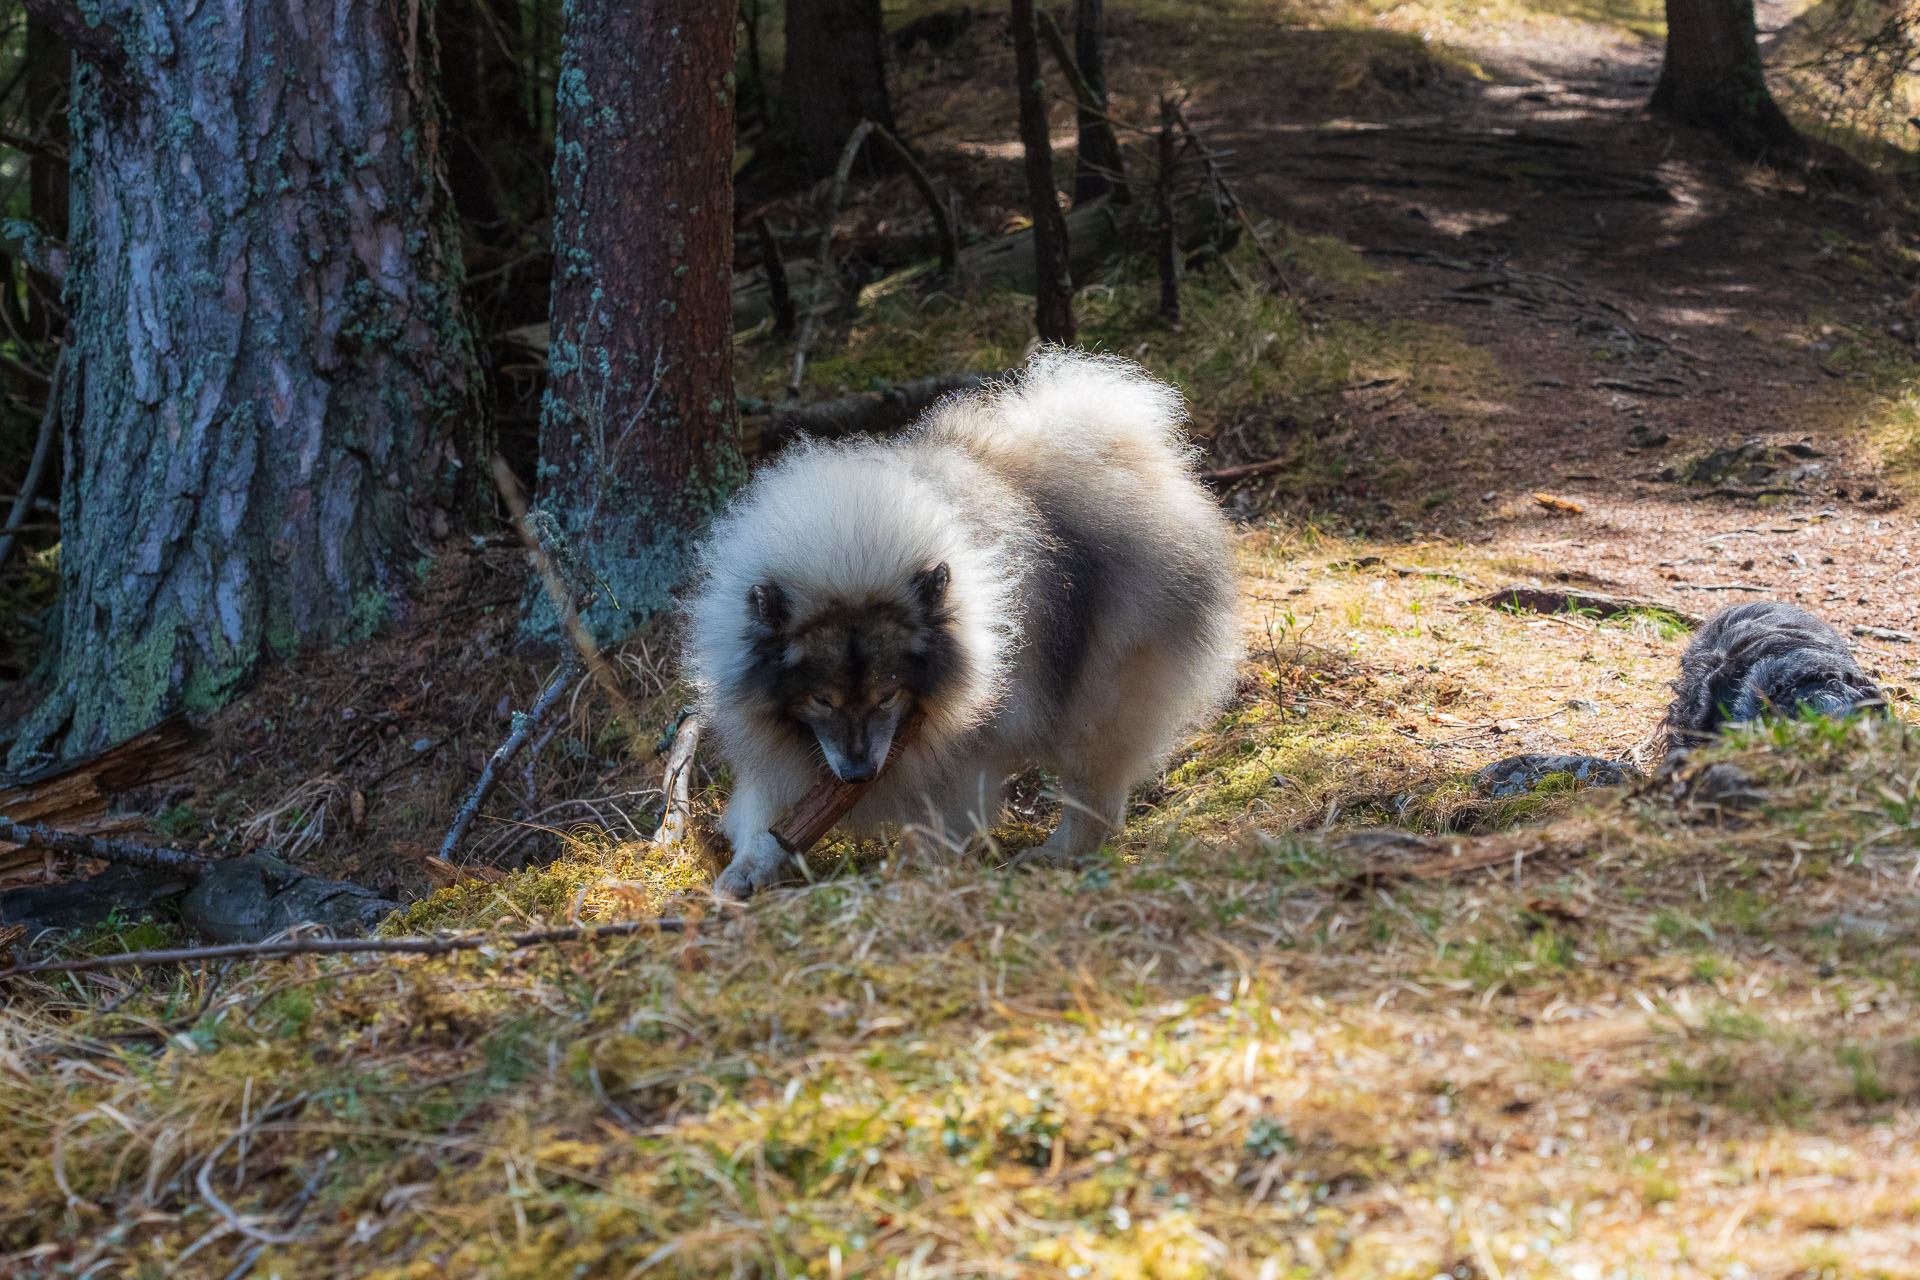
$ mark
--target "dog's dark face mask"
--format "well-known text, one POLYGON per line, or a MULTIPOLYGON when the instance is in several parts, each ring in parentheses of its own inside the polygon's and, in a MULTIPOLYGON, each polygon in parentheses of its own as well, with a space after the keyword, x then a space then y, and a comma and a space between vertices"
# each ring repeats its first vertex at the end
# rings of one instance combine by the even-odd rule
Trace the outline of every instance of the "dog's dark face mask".
POLYGON ((948 567, 940 564, 913 574, 902 598, 836 604, 794 621, 785 595, 775 583, 752 587, 748 599, 759 676, 766 696, 790 725, 813 740, 831 773, 844 782, 865 782, 879 776, 902 725, 915 709, 938 697, 957 672, 958 654, 947 607, 948 567))

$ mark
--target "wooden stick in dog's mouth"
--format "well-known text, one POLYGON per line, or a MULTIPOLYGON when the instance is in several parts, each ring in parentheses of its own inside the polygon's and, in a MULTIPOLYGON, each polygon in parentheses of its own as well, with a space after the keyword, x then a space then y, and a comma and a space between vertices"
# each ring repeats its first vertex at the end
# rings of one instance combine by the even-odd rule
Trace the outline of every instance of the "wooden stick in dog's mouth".
POLYGON ((769 828, 769 832, 790 855, 802 855, 829 832, 880 779, 908 745, 920 725, 922 718, 917 711, 902 720, 880 771, 874 778, 859 782, 845 782, 827 772, 769 828))

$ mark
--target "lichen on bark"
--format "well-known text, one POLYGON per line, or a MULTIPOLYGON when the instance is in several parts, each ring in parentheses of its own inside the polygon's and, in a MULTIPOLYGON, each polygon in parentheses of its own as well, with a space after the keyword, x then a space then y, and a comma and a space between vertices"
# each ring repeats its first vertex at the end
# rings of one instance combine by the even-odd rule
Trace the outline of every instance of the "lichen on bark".
MULTIPOLYGON (((731 366, 732 10, 671 0, 568 0, 558 90, 551 339, 536 502, 551 513, 576 554, 605 587, 584 619, 598 642, 612 642, 664 607, 689 571, 695 541, 741 477, 731 366)), ((532 642, 557 643, 559 619, 546 593, 535 583, 529 592, 523 632, 532 642)))
POLYGON ((176 708, 209 709, 232 697, 268 658, 361 636, 400 606, 432 505, 457 506, 483 436, 474 349, 462 312, 458 230, 443 194, 429 32, 432 6, 341 0, 189 6, 98 0, 98 20, 122 42, 137 98, 117 100, 85 64, 75 73, 69 306, 75 372, 67 392, 58 637, 45 663, 46 693, 13 744, 10 764, 87 751, 138 731, 176 708))

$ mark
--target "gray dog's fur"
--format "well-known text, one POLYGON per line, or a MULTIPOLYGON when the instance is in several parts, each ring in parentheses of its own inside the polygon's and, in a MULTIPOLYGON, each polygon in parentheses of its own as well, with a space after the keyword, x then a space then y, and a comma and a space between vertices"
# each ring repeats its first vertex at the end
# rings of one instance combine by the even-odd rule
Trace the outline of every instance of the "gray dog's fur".
POLYGON ((1126 794, 1229 689, 1240 648, 1236 582, 1225 520, 1192 473, 1179 394, 1125 361, 1049 351, 1014 382, 939 404, 904 440, 799 446, 761 473, 718 524, 704 554, 705 576, 689 605, 688 665, 736 784, 722 824, 736 851, 717 888, 742 896, 779 878, 790 861, 767 827, 819 777, 823 764, 846 781, 877 779, 845 823, 854 832, 901 830, 925 847, 955 847, 996 820, 1005 779, 1030 763, 1059 775, 1064 816, 1044 847, 1049 855, 1077 855, 1095 848, 1122 820, 1126 794), (917 736, 900 748, 894 732, 918 720, 917 736))
POLYGON ((1796 606, 1770 601, 1732 606, 1713 615, 1702 626, 1681 659, 1681 677, 1673 683, 1674 695, 1663 722, 1669 749, 1683 749, 1706 742, 1724 726, 1771 716, 1818 714, 1840 716, 1859 711, 1885 713, 1883 692, 1855 661, 1844 638, 1826 623, 1796 606))

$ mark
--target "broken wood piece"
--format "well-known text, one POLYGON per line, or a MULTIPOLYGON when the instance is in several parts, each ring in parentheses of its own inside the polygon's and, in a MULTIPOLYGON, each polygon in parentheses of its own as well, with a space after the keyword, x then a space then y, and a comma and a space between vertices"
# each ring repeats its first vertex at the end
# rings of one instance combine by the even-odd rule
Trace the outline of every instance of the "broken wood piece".
POLYGON ((690 782, 695 757, 702 733, 703 723, 698 714, 689 711, 676 726, 664 772, 663 789, 666 798, 661 822, 653 838, 656 844, 677 844, 683 841, 691 830, 692 816, 690 782))
POLYGON ((1584 506, 1573 501, 1546 492, 1536 492, 1531 495, 1535 502, 1542 507, 1555 513, 1571 515, 1584 515, 1586 510, 1584 506))
POLYGON ((1704 619, 1666 603, 1608 593, 1565 588, 1550 588, 1534 584, 1515 584, 1463 603, 1488 607, 1545 614, 1582 613, 1602 619, 1632 613, 1651 613, 1667 617, 1690 628, 1698 627, 1704 619))
POLYGON ((207 860, 186 852, 103 836, 56 830, 39 824, 24 824, 0 817, 0 839, 17 845, 66 853, 78 857, 118 863, 176 873, 197 880, 212 864, 207 860))
MULTIPOLYGON (((830 831, 886 773, 885 765, 875 778, 862 782, 845 782, 826 772, 801 799, 787 809, 769 829, 770 833, 790 855, 802 855, 830 831)), ((890 766, 910 743, 920 727, 921 716, 916 712, 898 727, 886 764, 890 766)))

